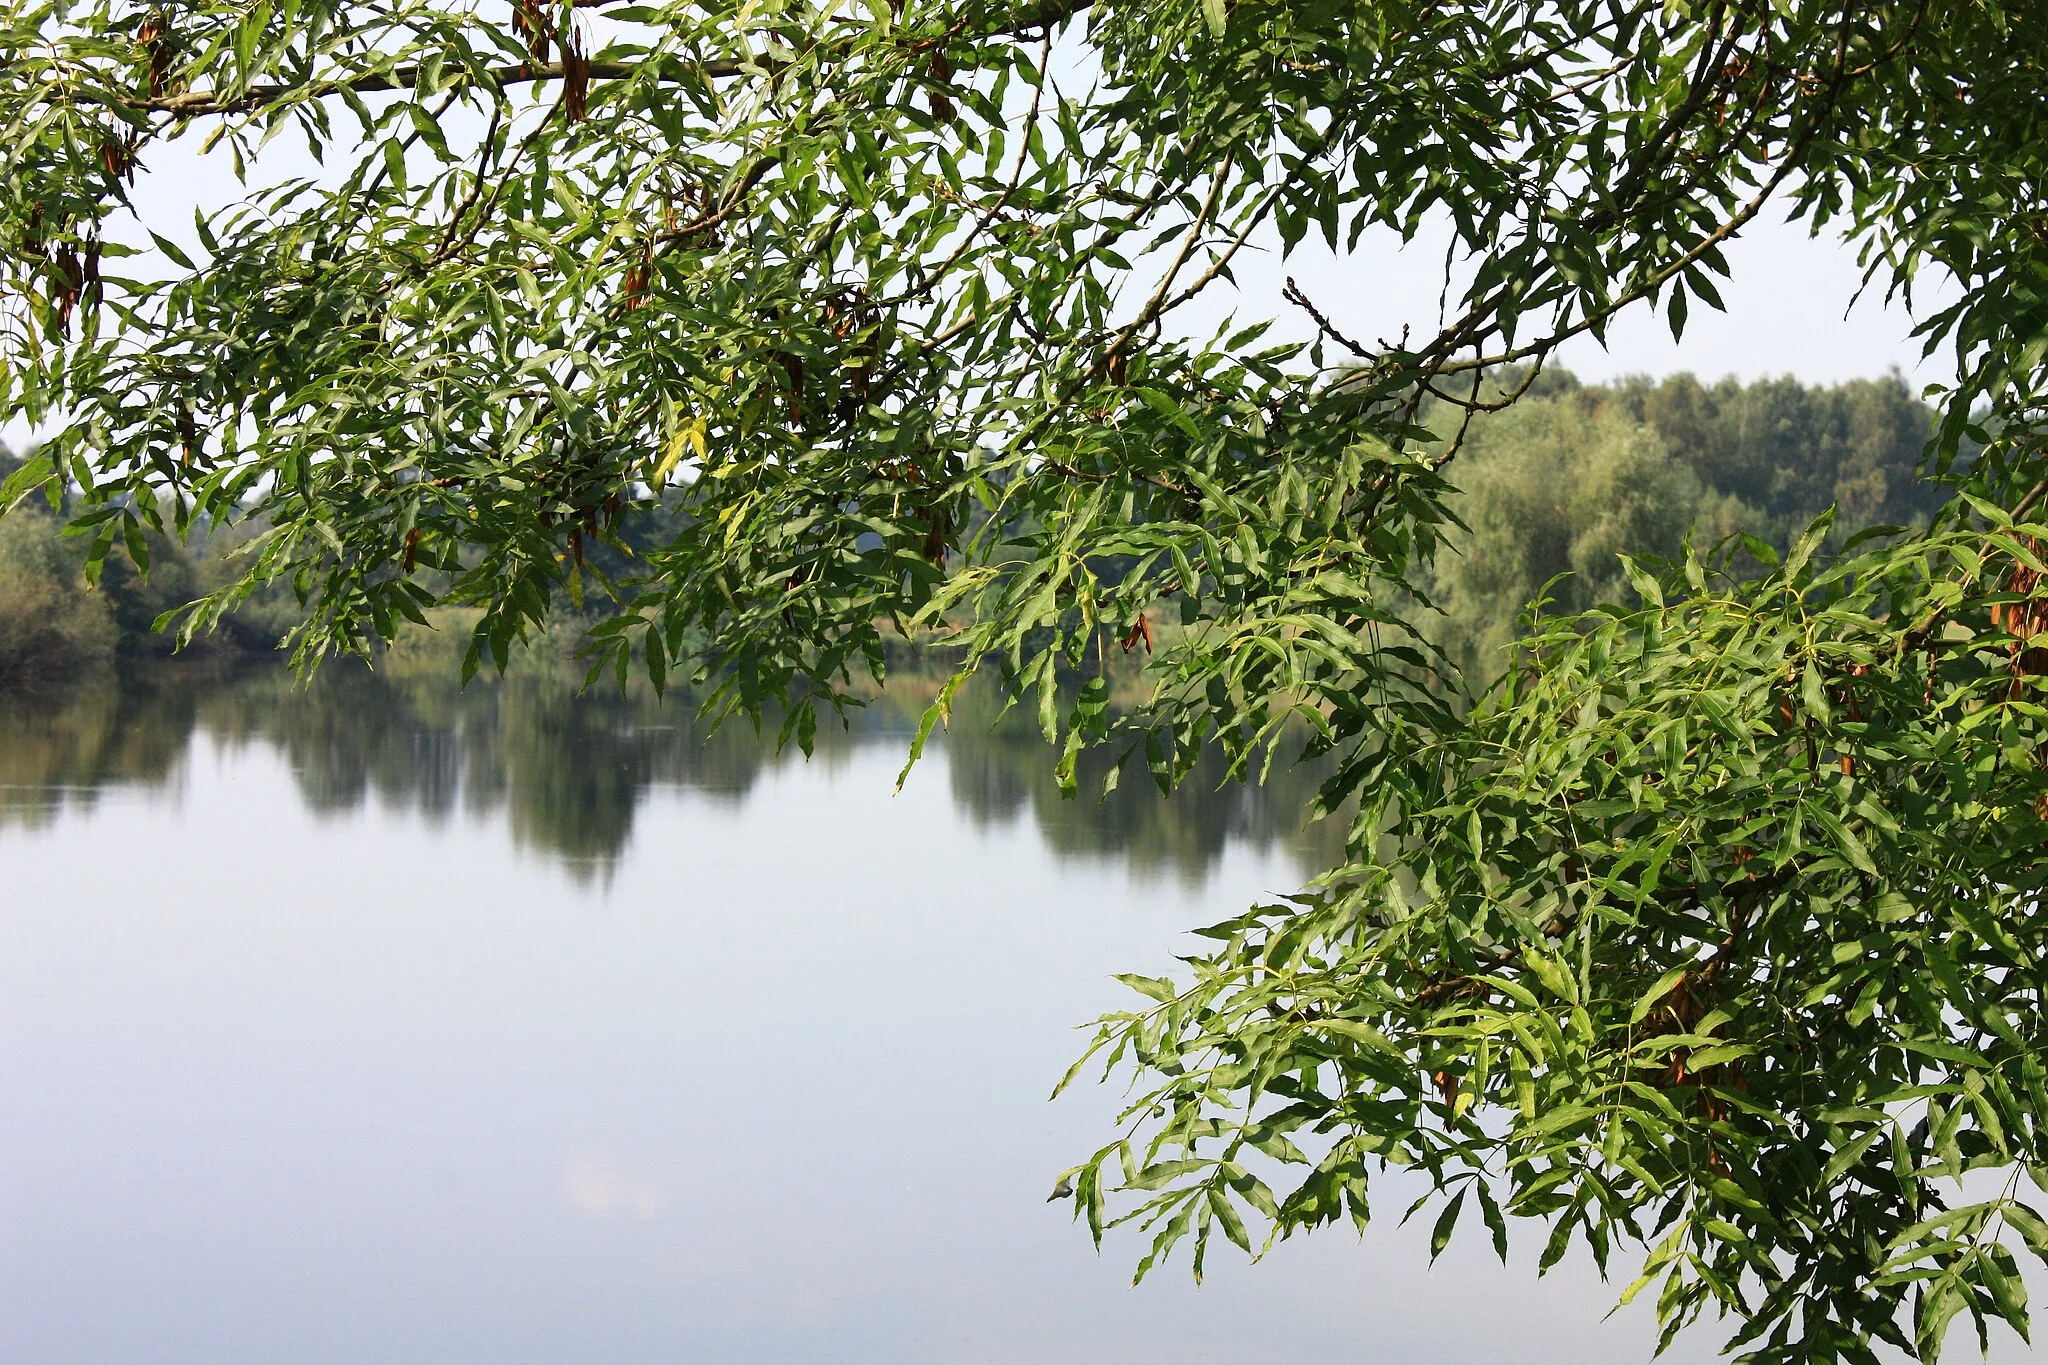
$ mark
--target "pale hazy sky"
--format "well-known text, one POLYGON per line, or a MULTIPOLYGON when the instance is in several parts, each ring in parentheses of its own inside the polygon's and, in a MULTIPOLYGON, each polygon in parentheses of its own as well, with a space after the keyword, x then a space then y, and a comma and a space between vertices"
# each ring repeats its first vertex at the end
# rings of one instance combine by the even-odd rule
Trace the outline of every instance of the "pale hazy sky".
MULTIPOLYGON (((1885 306, 1880 284, 1852 307, 1861 279, 1854 248, 1834 238, 1812 239, 1805 228, 1762 216, 1725 250, 1733 276, 1718 286, 1728 311, 1718 314, 1695 301, 1681 342, 1674 343, 1663 315, 1638 305, 1611 327, 1606 347, 1584 335, 1564 344, 1557 362, 1588 381, 1690 370, 1708 379, 1732 374, 1746 380, 1790 374, 1808 382, 1828 383, 1883 374, 1896 366, 1915 387, 1949 378, 1953 361, 1940 356, 1922 361, 1920 342, 1910 336, 1915 321, 1902 305, 1885 306)), ((1288 262, 1266 253, 1237 268, 1241 296, 1235 300, 1239 321, 1278 314, 1275 336, 1306 337, 1313 325, 1278 297, 1290 274, 1341 331, 1365 344, 1398 336, 1405 322, 1423 337, 1437 320, 1444 238, 1402 250, 1390 233, 1366 236, 1350 258, 1335 257, 1316 240, 1303 243, 1288 262)), ((1924 316, 1952 294, 1932 289, 1917 301, 1924 316)))

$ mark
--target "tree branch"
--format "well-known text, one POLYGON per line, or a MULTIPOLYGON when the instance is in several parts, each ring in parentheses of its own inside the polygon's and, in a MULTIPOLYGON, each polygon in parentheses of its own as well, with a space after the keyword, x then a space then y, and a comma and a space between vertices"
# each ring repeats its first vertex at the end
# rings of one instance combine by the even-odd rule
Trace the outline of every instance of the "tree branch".
MULTIPOLYGON (((295 96, 325 97, 346 91, 361 94, 416 89, 421 74, 418 66, 403 66, 386 73, 372 73, 349 80, 286 86, 282 85, 255 86, 240 96, 223 99, 217 90, 194 91, 134 102, 133 107, 183 118, 253 111, 295 96)), ((563 79, 567 72, 564 62, 510 64, 487 69, 486 79, 498 86, 563 79)), ((590 79, 615 79, 630 76, 642 68, 631 64, 611 62, 588 62, 587 70, 590 79)), ((759 66, 734 62, 705 62, 692 68, 706 79, 728 78, 759 66)))
MULTIPOLYGON (((132 108, 184 118, 250 112, 298 95, 325 97, 346 91, 363 94, 415 89, 420 79, 420 66, 410 65, 344 80, 293 85, 257 85, 240 95, 223 98, 217 88, 131 101, 132 108)), ((979 40, 1044 36, 1050 29, 1088 9, 1095 0, 1040 0, 1021 6, 1000 25, 977 36, 979 40)), ((563 79, 568 72, 565 63, 524 63, 489 67, 484 78, 498 86, 563 79)), ((772 72, 789 63, 765 60, 696 62, 687 69, 700 78, 715 80, 772 72)), ((585 65, 589 79, 622 79, 645 69, 645 64, 593 61, 585 65)), ((578 0, 579 7, 600 8, 616 0, 578 0)), ((681 71, 662 79, 681 79, 681 71)))

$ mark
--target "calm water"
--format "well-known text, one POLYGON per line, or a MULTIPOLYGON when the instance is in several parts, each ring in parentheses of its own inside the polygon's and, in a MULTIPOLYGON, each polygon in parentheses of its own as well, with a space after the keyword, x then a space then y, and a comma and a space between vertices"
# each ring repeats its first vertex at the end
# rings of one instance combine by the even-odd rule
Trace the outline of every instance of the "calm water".
MULTIPOLYGON (((1644 1360, 1652 1334, 1645 1311, 1600 1323, 1613 1294, 1572 1263, 1538 1283, 1526 1256, 1502 1272, 1476 1241, 1425 1268, 1426 1227, 1395 1228, 1410 1188, 1387 1180, 1373 1231, 1301 1238, 1250 1268, 1225 1248, 1199 1290, 1179 1268, 1129 1289, 1137 1243, 1113 1238, 1099 1258, 1048 1191, 1054 1174, 1102 1140, 1113 1093, 1044 1098, 1082 1041, 1073 1026, 1129 1000, 1110 972, 1167 970, 1188 929, 1298 884, 1318 853, 1290 830, 1305 784, 1260 803, 1235 792, 1167 803, 1138 790, 1103 808, 1056 799, 1042 748, 970 718, 897 796, 903 718, 878 713, 807 762, 773 760, 737 733, 704 742, 682 710, 512 682, 460 692, 335 670, 301 693, 268 676, 0 703, 0 1360, 31 1362, 1036 1362, 1644 1360)), ((1711 1359, 1708 1338, 1676 1358, 1711 1359)))

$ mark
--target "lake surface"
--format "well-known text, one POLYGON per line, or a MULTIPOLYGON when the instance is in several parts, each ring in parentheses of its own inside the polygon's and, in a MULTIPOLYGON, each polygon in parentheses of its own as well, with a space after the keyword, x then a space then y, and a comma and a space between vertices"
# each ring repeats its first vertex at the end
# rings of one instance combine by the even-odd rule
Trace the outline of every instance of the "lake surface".
MULTIPOLYGON (((1645 1305, 1600 1321, 1616 1294, 1576 1261, 1536 1279, 1534 1227, 1507 1271, 1473 1238, 1426 1267, 1426 1226, 1395 1227, 1415 1187, 1383 1180, 1373 1229, 1296 1238, 1254 1267, 1221 1246, 1200 1288, 1180 1264, 1130 1288, 1138 1241, 1113 1235, 1099 1255, 1048 1192, 1055 1174, 1103 1141, 1117 1094, 1097 1086, 1048 1104, 1047 1092, 1085 1041, 1075 1026, 1134 999, 1109 974, 1169 971, 1185 931, 1302 884, 1330 836, 1293 832, 1309 784, 1297 778, 1266 799, 1202 788, 1169 804, 1140 786, 1101 806, 1056 797, 1046 749, 971 713, 893 796, 908 718, 880 707, 810 760, 776 758, 734 730, 706 741, 685 709, 516 680, 457 689, 333 668, 301 691, 276 676, 87 689, 61 699, 0 701, 0 1359, 52 1365, 151 1362, 737 1362, 1644 1361, 1654 1335, 1645 1305)), ((1714 1359, 1712 1332, 1666 1358, 1714 1359)))

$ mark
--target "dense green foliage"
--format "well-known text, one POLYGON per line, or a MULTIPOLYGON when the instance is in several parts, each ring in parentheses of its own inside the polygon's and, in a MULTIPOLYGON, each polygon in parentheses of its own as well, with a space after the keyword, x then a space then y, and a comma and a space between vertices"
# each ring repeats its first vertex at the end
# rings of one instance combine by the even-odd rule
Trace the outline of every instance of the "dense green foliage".
MULTIPOLYGON (((1549 610, 1573 614, 1625 595, 1619 554, 1679 555, 1686 536, 1705 548, 1740 530, 1782 549, 1827 508, 1837 508, 1836 539, 1873 525, 1923 526, 1947 495, 1918 474, 1936 416, 1895 378, 1811 389, 1789 378, 1742 385, 1729 378, 1707 387, 1688 374, 1591 388, 1556 370, 1539 377, 1513 407, 1473 420, 1453 478, 1460 491, 1445 502, 1466 528, 1448 534, 1448 550, 1416 574, 1416 584, 1436 610, 1417 614, 1419 627, 1471 674, 1486 678, 1503 668, 1523 610, 1548 586, 1549 610)), ((1456 426, 1457 413, 1430 414, 1440 424, 1456 426)))
MULTIPOLYGON (((0 415, 50 432, 0 501, 73 482, 95 574, 118 544, 140 563, 152 528, 258 524, 246 570, 182 619, 203 628, 263 584, 286 583, 307 608, 300 653, 364 649, 436 604, 476 611, 470 664, 503 659, 557 607, 618 593, 594 635, 600 663, 703 684, 713 712, 779 713, 799 743, 886 665, 888 632, 942 634, 961 665, 922 722, 936 726, 977 670, 1031 706, 1072 784, 1092 749, 1174 786, 1217 747, 1246 774, 1306 729, 1330 807, 1356 801, 1343 863, 1314 893, 1216 930, 1218 950, 1102 1036, 1141 1089, 1126 1134, 1072 1174, 1091 1226, 1117 1208, 1195 1249, 1367 1214, 1370 1172, 1393 1160, 1429 1173, 1447 1237, 1463 1210, 1545 1223, 1550 1248, 1650 1241, 1667 1328, 1717 1308, 1758 1361, 1870 1360, 1885 1343, 1930 1357, 1955 1316, 2027 1322, 2012 1258, 2048 1243, 2013 1179, 2048 1166, 2038 936, 2043 878, 2041 443, 2048 334, 2048 26, 2033 2, 1837 4, 1814 0, 1312 0, 651 4, 17 2, 0 9, 1 230, 0 415), (1446 501, 1468 430, 1423 426, 1424 404, 1485 407, 1485 376, 1541 362, 1626 307, 1715 307, 1724 244, 1767 207, 1856 240, 1879 290, 1945 270, 1961 287, 1925 330, 1959 359, 1928 462, 1949 475, 1966 440, 1985 442, 1964 492, 1924 531, 1823 552, 1824 523, 1768 576, 1688 563, 1629 577, 1648 604, 1547 625, 1490 692, 1408 637, 1404 612, 1452 522, 1446 501), (1343 243, 1432 222, 1453 236, 1446 321, 1398 344, 1347 339, 1290 286, 1318 341, 1261 349, 1259 324, 1191 340, 1175 321, 1255 241, 1343 243), (185 244, 126 215, 128 177, 187 136, 261 175, 265 140, 311 143, 323 172, 202 209, 185 244), (675 534, 602 576, 592 561, 638 499, 669 489, 675 534), (1106 658, 1157 633, 1144 699, 1113 717, 1106 658)), ((1781 471, 1760 459, 1740 499, 1767 506, 1781 471)), ((1587 548, 1670 523, 1662 513, 1602 529, 1587 548)), ((1831 469, 1867 511, 1893 495, 1831 469)), ((1645 457, 1616 436, 1615 489, 1645 457)))
POLYGON ((1549 1219, 1546 1266, 1580 1233, 1604 1268, 1616 1242, 1649 1241, 1653 1253, 1627 1297, 1653 1285, 1668 1337, 1709 1306, 1741 1313, 1764 1358, 1863 1351, 1877 1340, 1931 1354, 1955 1312, 2016 1311, 2026 1300, 2008 1241, 2048 1250, 2048 1226, 2016 1196, 2022 1166, 2040 1184, 2042 923, 2007 897, 2039 876, 2047 786, 2035 754, 2038 705, 2016 703, 2009 657, 1982 644, 1997 628, 1954 612, 1958 590, 1997 595, 2005 572, 1985 549, 2030 554, 1989 511, 1990 533, 1954 514, 1908 552, 1866 550, 1816 565, 1824 519, 1761 582, 1743 583, 1692 556, 1664 583, 1631 566, 1643 608, 1558 621, 1520 646, 1527 657, 1459 733, 1382 746, 1336 784, 1367 793, 1352 856, 1316 893, 1204 931, 1221 945, 1194 962, 1194 987, 1130 978, 1160 1006, 1107 1022, 1095 1046, 1154 1072, 1131 1112, 1171 1116, 1150 1148, 1116 1143, 1077 1174, 1092 1218, 1109 1158, 1150 1198, 1138 1215, 1172 1241, 1205 1211, 1241 1238, 1229 1204, 1241 1198, 1284 1229, 1367 1215, 1366 1167, 1377 1157, 1421 1166, 1449 1197, 1435 1225, 1439 1249, 1465 1212, 1505 1240, 1507 1216, 1549 1219), (1991 1199, 1950 1209, 1932 1182, 1986 1167, 2003 1173, 1991 1199), (1314 1173, 1281 1199, 1253 1167, 1290 1164, 1314 1173), (1899 1308, 1917 1293, 1923 1309, 1903 1335, 1899 1308))

